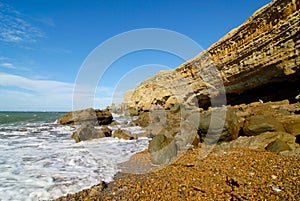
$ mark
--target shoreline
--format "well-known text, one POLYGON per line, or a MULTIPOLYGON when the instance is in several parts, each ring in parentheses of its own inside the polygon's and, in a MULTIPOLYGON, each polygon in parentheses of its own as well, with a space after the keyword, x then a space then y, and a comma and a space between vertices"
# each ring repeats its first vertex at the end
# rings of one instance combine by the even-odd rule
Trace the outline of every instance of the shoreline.
MULTIPOLYGON (((292 156, 284 156, 263 150, 243 149, 242 148, 225 150, 215 149, 204 159, 199 159, 200 148, 188 150, 180 158, 169 165, 163 166, 154 166, 159 170, 147 172, 143 174, 133 174, 120 172, 116 174, 113 181, 107 184, 103 182, 74 194, 69 194, 56 199, 54 201, 79 200, 173 200, 241 200, 269 199, 274 200, 296 200, 298 194, 300 190, 300 172, 299 170, 300 162, 299 158, 292 156)), ((146 151, 135 153, 126 165, 134 164, 142 158, 145 158, 146 151)), ((143 160, 140 166, 149 165, 149 161, 143 160)))

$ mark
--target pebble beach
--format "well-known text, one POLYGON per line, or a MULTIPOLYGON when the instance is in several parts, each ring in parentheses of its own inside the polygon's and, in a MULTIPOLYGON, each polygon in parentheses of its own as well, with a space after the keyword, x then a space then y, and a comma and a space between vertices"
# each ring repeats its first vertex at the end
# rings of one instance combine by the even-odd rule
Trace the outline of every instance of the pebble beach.
MULTIPOLYGON (((300 160, 296 157, 284 156, 263 150, 240 149, 220 150, 215 149, 205 158, 200 158, 201 148, 186 150, 180 158, 168 165, 160 166, 152 166, 149 171, 142 174, 123 173, 121 172, 115 176, 115 180, 107 184, 103 182, 88 189, 79 192, 75 194, 70 194, 56 199, 56 201, 87 200, 189 200, 295 200, 299 200, 300 190, 300 160)), ((133 155, 129 161, 123 164, 123 168, 134 168, 138 163, 142 167, 151 167, 151 163, 147 156, 147 150, 133 155)))

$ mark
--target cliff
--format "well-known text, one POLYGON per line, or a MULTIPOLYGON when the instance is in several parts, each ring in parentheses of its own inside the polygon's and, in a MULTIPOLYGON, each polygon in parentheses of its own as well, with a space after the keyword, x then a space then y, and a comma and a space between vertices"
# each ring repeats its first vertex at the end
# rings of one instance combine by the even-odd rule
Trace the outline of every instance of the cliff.
POLYGON ((274 0, 274 1, 255 12, 252 16, 239 27, 234 29, 214 44, 191 60, 184 63, 174 70, 163 71, 152 77, 142 82, 139 86, 129 93, 126 94, 126 104, 131 107, 137 108, 140 110, 150 110, 154 105, 159 105, 165 108, 169 108, 178 102, 193 106, 198 106, 204 108, 211 106, 211 101, 214 97, 215 104, 220 99, 220 104, 225 104, 222 100, 222 95, 226 94, 226 98, 227 104, 232 104, 249 103, 261 99, 265 101, 274 101, 284 99, 289 99, 292 103, 300 92, 300 56, 300 14, 299 10, 300 6, 300 1, 296 0, 274 0), (221 76, 219 76, 213 69, 217 70, 221 76))

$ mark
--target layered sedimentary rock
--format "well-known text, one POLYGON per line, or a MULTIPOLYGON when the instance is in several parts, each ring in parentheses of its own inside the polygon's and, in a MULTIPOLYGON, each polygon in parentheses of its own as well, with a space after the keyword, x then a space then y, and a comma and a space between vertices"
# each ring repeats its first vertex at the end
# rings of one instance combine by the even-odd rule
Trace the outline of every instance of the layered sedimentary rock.
POLYGON ((92 108, 88 108, 88 109, 81 110, 69 112, 67 113, 63 116, 58 119, 59 123, 63 125, 80 125, 84 124, 101 125, 107 125, 111 123, 112 123, 113 118, 111 113, 110 112, 106 110, 102 110, 96 109, 96 110, 92 108))
POLYGON ((154 105, 159 105, 165 108, 169 108, 178 102, 184 103, 205 108, 214 105, 249 103, 261 99, 265 101, 272 101, 286 99, 292 101, 296 101, 295 97, 300 93, 300 16, 300 1, 296 0, 275 0, 257 11, 245 22, 239 27, 234 29, 206 50, 202 52, 194 58, 173 70, 163 71, 141 83, 135 90, 131 91, 126 94, 125 101, 129 107, 138 108, 138 110, 150 110, 154 105), (226 93, 227 100, 224 98, 226 93))

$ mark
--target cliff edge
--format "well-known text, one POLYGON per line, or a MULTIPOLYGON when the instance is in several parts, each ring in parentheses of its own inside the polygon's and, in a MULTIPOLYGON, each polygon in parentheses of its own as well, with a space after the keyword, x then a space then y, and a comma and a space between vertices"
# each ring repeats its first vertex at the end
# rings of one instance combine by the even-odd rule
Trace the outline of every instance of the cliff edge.
MULTIPOLYGON (((300 25, 300 1, 296 0, 275 0, 257 11, 239 27, 234 29, 214 44, 191 60, 184 63, 174 70, 162 71, 156 75, 142 82, 138 87, 126 94, 125 102, 129 107, 133 107, 139 110, 148 110, 157 105, 161 106, 167 109, 179 102, 187 105, 205 108, 210 107, 212 98, 218 101, 218 97, 226 96, 226 103, 233 105, 243 103, 249 103, 260 99, 266 101, 273 101, 287 99, 294 103, 296 95, 300 94, 300 25), (210 69, 217 69, 219 76, 210 69)), ((219 102, 224 105, 224 100, 219 102)))

